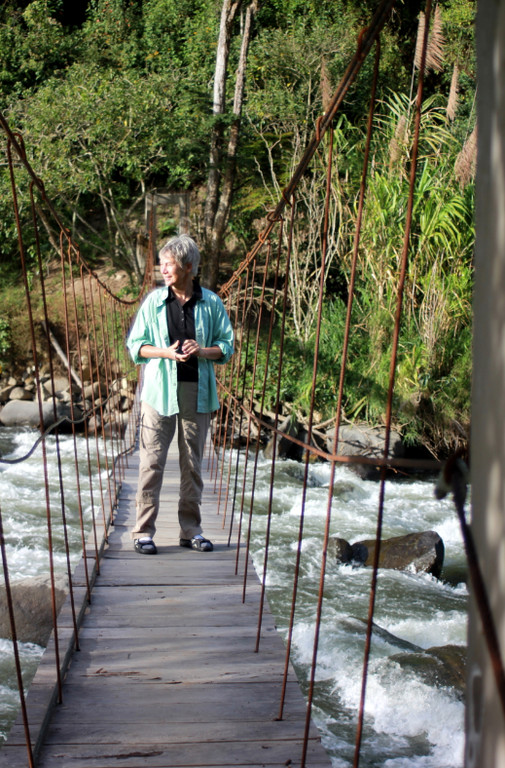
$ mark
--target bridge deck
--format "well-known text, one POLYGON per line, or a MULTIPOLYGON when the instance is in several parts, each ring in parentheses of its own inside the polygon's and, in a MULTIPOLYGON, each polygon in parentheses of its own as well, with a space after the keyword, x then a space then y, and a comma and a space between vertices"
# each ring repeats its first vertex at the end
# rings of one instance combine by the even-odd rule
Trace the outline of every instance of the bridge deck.
MULTIPOLYGON (((52 708, 47 703, 54 698, 53 642, 48 647, 28 696, 31 739, 36 744, 37 766, 44 768, 63 766, 94 768, 129 768, 193 766, 221 767, 300 766, 306 707, 292 670, 289 677, 283 721, 277 720, 284 663, 284 647, 266 605, 259 653, 255 653, 260 584, 250 563, 246 599, 242 601, 243 575, 235 575, 236 549, 227 547, 227 534, 217 513, 212 480, 207 479, 202 510, 205 534, 215 542, 213 553, 199 553, 179 547, 176 517, 178 486, 177 454, 171 451, 168 460, 157 536, 158 556, 141 556, 134 552, 128 531, 134 519, 137 455, 130 457, 120 496, 118 512, 94 587, 91 606, 84 609, 79 650, 72 655, 63 685, 63 702, 52 708)), ((0 766, 28 766, 23 727, 19 718, 0 754, 0 766)), ((331 765, 313 726, 305 765, 317 768, 331 765)), ((72 634, 67 605, 60 617, 60 638, 72 634)), ((77 583, 83 572, 82 562, 76 573, 77 583)))

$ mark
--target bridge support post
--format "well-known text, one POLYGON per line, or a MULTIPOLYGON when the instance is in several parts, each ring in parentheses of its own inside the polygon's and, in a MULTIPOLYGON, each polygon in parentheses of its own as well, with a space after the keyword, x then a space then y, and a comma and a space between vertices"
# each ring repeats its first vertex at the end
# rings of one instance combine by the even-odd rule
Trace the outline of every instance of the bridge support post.
MULTIPOLYGON (((478 152, 476 220, 477 230, 474 311, 474 369, 473 373, 471 475, 472 479, 472 530, 492 612, 502 659, 505 659, 505 0, 479 0, 477 25, 478 85, 478 152)), ((491 658, 484 641, 482 623, 472 594, 470 613, 467 706, 466 768, 494 768, 505 763, 505 717, 491 658)))

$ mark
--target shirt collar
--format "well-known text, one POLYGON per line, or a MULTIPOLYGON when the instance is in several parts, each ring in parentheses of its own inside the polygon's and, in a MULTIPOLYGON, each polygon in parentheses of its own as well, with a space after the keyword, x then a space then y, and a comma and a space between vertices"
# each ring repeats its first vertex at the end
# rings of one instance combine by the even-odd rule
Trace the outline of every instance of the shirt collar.
MULTIPOLYGON (((202 299, 203 295, 201 286, 197 277, 193 277, 193 293, 191 298, 189 301, 195 302, 202 299)), ((173 290, 168 286, 168 292, 166 296, 166 301, 170 302, 175 300, 175 296, 172 291, 173 290)))

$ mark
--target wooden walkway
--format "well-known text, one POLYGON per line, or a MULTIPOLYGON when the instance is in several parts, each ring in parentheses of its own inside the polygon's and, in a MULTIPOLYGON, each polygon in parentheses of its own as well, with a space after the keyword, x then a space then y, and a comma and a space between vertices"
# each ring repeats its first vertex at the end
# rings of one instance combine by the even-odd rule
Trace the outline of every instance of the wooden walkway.
MULTIPOLYGON (((72 634, 68 604, 60 616, 60 642, 68 638, 69 669, 63 684, 63 703, 54 705, 54 643, 50 643, 28 694, 30 733, 39 768, 175 768, 185 766, 227 767, 300 766, 306 711, 306 707, 294 673, 290 670, 283 721, 277 720, 284 664, 284 646, 266 605, 259 653, 255 653, 260 584, 250 563, 246 601, 242 601, 243 575, 235 575, 236 549, 227 547, 227 533, 217 512, 212 480, 207 478, 202 509, 204 532, 215 543, 214 553, 199 553, 179 547, 177 519, 178 471, 177 454, 171 451, 167 465, 157 536, 158 556, 141 556, 133 551, 129 531, 133 521, 138 455, 131 456, 122 487, 118 512, 93 590, 91 607, 84 599, 82 562, 76 572, 77 594, 83 605, 80 651, 71 654, 72 634)), ((0 768, 20 768, 29 765, 22 722, 19 717, 0 755, 0 768)), ((313 725, 305 764, 313 768, 326 768, 331 765, 313 725)))

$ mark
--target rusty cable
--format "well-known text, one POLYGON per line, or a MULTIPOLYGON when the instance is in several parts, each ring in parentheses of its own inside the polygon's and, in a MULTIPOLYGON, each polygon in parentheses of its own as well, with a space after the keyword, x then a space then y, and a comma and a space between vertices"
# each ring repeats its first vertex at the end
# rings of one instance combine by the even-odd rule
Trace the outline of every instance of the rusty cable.
MULTIPOLYGON (((37 348, 34 329, 33 315, 25 254, 25 248, 18 202, 18 198, 10 144, 8 141, 7 150, 12 196, 17 232, 19 252, 23 277, 23 282, 28 313, 33 357, 36 375, 38 399, 39 421, 41 426, 44 424, 40 380, 40 372, 38 363, 37 348)), ((51 586, 51 605, 53 629, 55 640, 56 668, 58 695, 60 702, 62 697, 62 683, 60 670, 57 613, 55 595, 54 559, 51 511, 46 444, 45 439, 42 439, 41 443, 44 484, 48 549, 49 571, 51 586)))
MULTIPOLYGON (((251 272, 248 268, 246 272, 246 279, 244 288, 241 315, 237 323, 237 327, 241 329, 238 353, 237 356, 237 366, 234 376, 237 389, 240 381, 241 385, 240 394, 235 401, 237 407, 234 412, 236 420, 236 411, 239 410, 238 421, 238 430, 239 440, 242 433, 242 429, 244 417, 244 410, 238 405, 243 401, 245 396, 246 374, 250 337, 250 325, 248 321, 249 291, 249 287, 251 283, 251 272), (244 357, 243 370, 241 375, 241 365, 244 357), (245 331, 245 346, 244 343, 244 329, 245 331)), ((228 547, 231 543, 231 539, 235 517, 236 501, 238 488, 240 453, 240 446, 237 442, 234 473, 234 482, 232 494, 232 507, 228 531, 228 547)), ((230 457, 233 453, 235 428, 235 421, 234 421, 231 435, 230 446, 230 457)), ((225 524, 225 520, 223 518, 223 528, 225 524)))
MULTIPOLYGON (((221 424, 221 433, 220 437, 221 441, 221 457, 220 464, 221 470, 219 474, 218 504, 218 508, 220 508, 222 495, 224 474, 226 464, 225 460, 226 446, 226 436, 229 430, 230 416, 230 408, 228 404, 226 411, 224 427, 221 424)), ((233 378, 233 374, 235 367, 235 360, 229 368, 229 383, 225 389, 231 389, 233 378)), ((237 290, 237 295, 239 295, 243 278, 240 278, 237 290)), ((233 405, 233 409, 236 410, 236 403, 234 400, 233 405)), ((228 489, 227 487, 225 499, 227 499, 228 489)), ((216 485, 217 483, 217 473, 216 475, 216 485)), ((232 418, 232 425, 233 423, 233 416, 232 418)))
MULTIPOLYGON (((65 504, 65 492, 60 444, 59 438, 58 423, 63 421, 58 419, 56 399, 53 385, 51 391, 53 418, 53 424, 44 431, 44 425, 41 420, 39 427, 42 433, 40 438, 41 442, 49 433, 54 431, 55 450, 56 452, 61 521, 62 525, 65 557, 69 591, 69 597, 74 635, 74 647, 78 649, 79 645, 74 593, 67 520, 65 504)), ((49 336, 49 317, 41 250, 33 182, 29 186, 33 229, 35 236, 36 249, 44 319, 43 327, 49 364, 50 381, 54 383, 55 373, 52 347, 49 336)), ((59 650, 57 642, 58 635, 56 631, 55 638, 57 650, 55 660, 59 669, 59 650)), ((38 387, 39 401, 42 402, 42 393, 38 387)), ((61 684, 59 684, 59 695, 61 700, 61 684)))
MULTIPOLYGON (((312 440, 313 418, 315 407, 315 398, 319 359, 320 342, 328 244, 328 228, 333 164, 334 132, 330 129, 329 134, 325 198, 319 288, 314 355, 313 364, 311 394, 307 432, 307 442, 310 446, 312 440)), ((325 558, 323 549, 318 606, 315 625, 313 653, 307 698, 306 720, 301 760, 301 768, 305 766, 308 745, 310 721, 312 709, 317 652, 321 618, 321 609, 325 568, 325 558)), ((298 538, 297 552, 293 585, 292 606, 289 627, 289 642, 288 647, 290 653, 294 623, 301 557, 309 468, 310 453, 306 451, 300 519, 298 538)), ((283 685, 283 697, 285 693, 287 682, 289 657, 287 651, 283 685)))
MULTIPOLYGON (((274 416, 274 428, 278 427, 280 407, 280 391, 284 359, 286 320, 287 308, 288 304, 287 299, 289 284, 289 277, 291 265, 294 225, 296 210, 296 200, 293 195, 288 233, 285 264, 284 269, 284 284, 280 331, 279 358, 276 375, 276 394, 274 416)), ((275 430, 272 439, 269 494, 266 529, 265 533, 264 554, 261 584, 260 602, 258 614, 258 621, 256 651, 259 647, 265 597, 266 585, 273 507, 273 497, 276 466, 278 434, 275 430)), ((282 240, 279 238, 279 254, 282 246, 282 240)), ((272 318, 275 312, 272 308, 272 318)), ((276 269, 279 270, 279 262, 276 269)))
MULTIPOLYGON (((232 474, 233 452, 233 436, 235 432, 238 404, 238 398, 233 399, 233 406, 231 420, 231 426, 229 429, 231 437, 231 450, 229 451, 228 464, 225 499, 222 525, 225 526, 230 492, 230 482, 232 474)), ((240 371, 242 348, 243 334, 240 334, 238 348, 235 352, 232 364, 229 368, 229 372, 230 388, 234 380, 237 382, 240 378, 240 371)), ((234 308, 235 320, 235 327, 241 327, 239 315, 239 309, 240 301, 237 301, 234 308)), ((249 275, 249 270, 246 274, 245 289, 236 291, 238 296, 242 294, 242 305, 245 300, 247 293, 247 287, 249 275)), ((224 474, 224 453, 226 449, 226 437, 228 432, 228 428, 224 433, 223 448, 223 476, 224 474)))
MULTIPOLYGON (((26 304, 30 339, 33 356, 34 386, 38 406, 39 434, 30 449, 22 457, 0 458, 0 464, 17 464, 27 460, 41 446, 45 497, 47 544, 51 593, 50 598, 52 617, 57 701, 62 702, 62 674, 65 661, 61 660, 54 574, 52 503, 49 493, 50 487, 46 438, 53 432, 57 466, 64 552, 68 576, 70 602, 72 614, 74 648, 79 649, 78 631, 65 503, 65 484, 63 479, 59 432, 64 423, 71 425, 74 446, 73 453, 78 489, 77 496, 85 570, 87 560, 84 535, 82 495, 80 481, 81 471, 76 442, 76 428, 83 423, 86 439, 86 462, 93 521, 93 534, 95 538, 95 559, 98 567, 93 482, 87 419, 97 411, 93 402, 91 412, 85 405, 83 366, 81 341, 86 340, 91 371, 93 367, 93 355, 90 346, 91 335, 94 336, 96 372, 100 369, 97 347, 96 325, 92 335, 86 297, 85 273, 93 285, 120 308, 119 319, 112 329, 116 332, 109 348, 117 360, 121 357, 119 344, 126 328, 126 311, 138 304, 138 299, 126 301, 116 297, 85 263, 47 197, 43 182, 33 171, 27 159, 23 138, 20 133, 11 131, 0 112, 0 125, 6 136, 6 153, 26 304), (63 299, 64 330, 69 390, 73 391, 73 379, 79 380, 83 410, 79 417, 74 406, 74 397, 70 396, 70 415, 59 416, 55 393, 55 372, 52 345, 55 341, 51 332, 40 240, 40 224, 45 230, 47 239, 59 254, 63 299), (25 256, 24 228, 28 221, 22 223, 18 201, 19 182, 15 171, 14 155, 28 175, 27 191, 29 196, 28 210, 34 235, 34 253, 41 296, 42 336, 38 339, 32 304, 32 281, 34 274, 30 274, 25 256), (45 410, 41 407, 46 395, 42 383, 39 346, 46 350, 52 391, 52 423, 45 424, 45 410), (79 269, 84 299, 84 322, 80 319, 74 277, 74 268, 79 269), (74 331, 79 375, 72 372, 70 338, 74 331), (39 195, 51 218, 51 224, 41 204, 36 201, 35 193, 39 195)), ((23 686, 2 521, 0 515, 0 532, 3 566, 14 654, 29 763, 33 766, 33 759, 28 717, 23 690, 23 686)), ((149 257, 141 293, 153 275, 152 258, 149 257)), ((101 401, 101 408, 114 396, 112 389, 101 401)), ((117 457, 120 463, 125 461, 127 450, 120 450, 117 457)), ((95 323, 96 313, 91 308, 92 322, 95 323)), ((87 592, 89 601, 89 578, 87 592)), ((106 330, 101 337, 106 339, 106 330)))
MULTIPOLYGON (((265 403, 267 375, 269 369, 272 346, 272 342, 274 321, 274 315, 278 292, 278 287, 279 267, 281 255, 283 230, 284 226, 282 219, 279 226, 279 238, 277 246, 276 263, 274 271, 274 280, 272 304, 272 308, 270 313, 268 333, 268 341, 266 347, 266 352, 264 372, 261 391, 260 406, 260 413, 263 414, 265 403)), ((259 451, 257 449, 255 459, 253 477, 253 491, 251 494, 246 551, 249 555, 250 547, 250 541, 252 526, 254 499, 254 490, 257 477, 257 467, 259 455, 259 451)), ((245 600, 247 577, 247 567, 244 571, 243 588, 243 600, 245 600)), ((259 643, 259 636, 257 636, 256 649, 259 643)), ((259 444, 259 432, 258 434, 258 446, 259 444)))
MULTIPOLYGON (((297 437, 284 432, 251 409, 246 406, 242 405, 246 413, 258 427, 263 427, 266 431, 275 433, 293 445, 311 453, 313 457, 318 457, 324 461, 333 462, 337 464, 362 465, 377 469, 384 467, 389 470, 399 473, 409 469, 414 470, 421 470, 429 472, 436 472, 440 470, 441 461, 433 459, 417 459, 390 457, 386 458, 361 455, 337 455, 332 451, 324 450, 297 437)), ((235 397, 233 391, 222 389, 230 399, 235 397)))
MULTIPOLYGON (((267 244, 263 278, 260 299, 260 306, 257 319, 255 345, 250 396, 249 403, 249 409, 245 412, 248 418, 247 445, 247 459, 249 455, 249 450, 251 427, 253 420, 253 406, 256 376, 258 369, 258 360, 261 328, 263 315, 265 291, 268 272, 270 265, 272 249, 271 239, 267 244)), ((253 469, 251 479, 251 495, 246 536, 246 544, 242 598, 244 602, 247 585, 247 564, 250 551, 254 493, 256 485, 261 433, 258 425, 255 447, 253 469)), ((244 501, 247 465, 247 460, 244 464, 243 483, 243 489, 242 496, 244 501)), ((264 377, 261 406, 263 409, 265 390, 265 377, 264 377)), ((237 542, 237 550, 240 546, 240 537, 237 542)), ((267 348, 267 360, 269 353, 267 348)), ((244 403, 241 407, 244 411, 244 403)), ((238 552, 237 554, 237 565, 238 563, 238 552)))
MULTIPOLYGON (((85 397, 81 342, 81 323, 78 314, 76 288, 72 265, 70 249, 67 250, 73 314, 76 331, 76 353, 79 371, 81 400, 84 408, 86 400, 85 397)), ((90 443, 88 436, 87 425, 88 421, 84 420, 84 429, 86 453, 91 515, 91 526, 95 556, 95 564, 96 572, 99 573, 100 568, 96 524, 95 509, 92 474, 91 468, 90 443)), ((84 514, 81 519, 83 548, 86 553, 86 562, 87 558, 85 536, 84 514)), ((86 311, 84 311, 84 327, 85 335, 88 336, 90 330, 86 311)), ((80 259, 78 259, 79 273, 84 297, 84 291, 82 271, 80 264, 80 259)), ((80 479, 78 479, 79 495, 80 497, 81 490, 80 479)))
POLYGON ((20 658, 19 653, 19 649, 13 605, 13 600, 10 581, 3 526, 3 521, 2 512, 0 506, 0 549, 3 567, 4 584, 6 593, 6 598, 7 608, 9 615, 11 631, 11 636, 18 689, 20 700, 21 712, 25 737, 25 742, 27 749, 27 755, 29 768, 34 768, 34 758, 32 748, 29 722, 28 718, 20 658))
POLYGON ((112 473, 109 461, 108 446, 107 435, 103 428, 105 422, 104 413, 104 405, 102 376, 100 370, 100 357, 98 347, 99 332, 103 334, 103 311, 101 299, 101 287, 94 283, 90 282, 90 302, 92 315, 95 319, 95 325, 93 337, 93 348, 96 371, 96 375, 98 386, 98 414, 95 409, 94 427, 95 433, 95 439, 98 446, 98 429, 97 418, 99 418, 102 429, 102 439, 104 462, 107 480, 107 486, 109 505, 109 522, 113 520, 113 514, 115 502, 112 487, 112 473), (95 305, 95 287, 98 294, 98 309, 95 305))
MULTIPOLYGON (((67 279, 66 272, 67 268, 66 247, 66 241, 63 231, 60 235, 61 273, 63 295, 66 354, 68 362, 68 380, 69 390, 71 394, 69 401, 71 420, 73 448, 73 456, 76 478, 76 490, 78 514, 82 548, 84 555, 84 568, 87 598, 88 602, 91 602, 91 590, 88 565, 85 555, 86 551, 86 543, 85 539, 80 477, 77 446, 77 434, 75 422, 75 413, 73 393, 73 380, 76 376, 71 366, 70 331, 70 322, 67 289, 67 279)), ((72 262, 70 261, 68 266, 70 274, 72 270, 72 262)))
MULTIPOLYGON (((87 339, 86 337, 89 374, 90 380, 90 395, 92 412, 96 414, 96 410, 97 406, 95 394, 95 383, 100 387, 99 381, 95 382, 95 366, 93 356, 93 351, 91 345, 91 318, 93 318, 88 309, 88 300, 84 272, 81 263, 80 270, 83 292, 83 303, 87 332, 87 339)), ((98 480, 102 514, 103 535, 106 542, 108 539, 107 523, 105 515, 105 505, 103 484, 101 475, 100 454, 96 417, 95 415, 93 427, 93 433, 98 471, 98 480)), ((89 433, 89 420, 85 421, 85 434, 87 439, 91 440, 89 433)), ((96 331, 94 327, 93 334, 94 336, 96 331)), ((89 283, 89 275, 87 275, 87 280, 89 283)))
MULTIPOLYGON (((246 444, 245 442, 240 502, 239 509, 239 519, 237 529, 237 538, 235 569, 235 574, 239 573, 238 572, 244 508, 247 471, 251 433, 250 429, 251 421, 247 417, 246 444)), ((250 293, 247 308, 247 314, 243 321, 247 320, 247 341, 245 355, 244 372, 241 396, 241 406, 246 398, 245 383, 248 370, 249 352, 251 344, 252 326, 252 319, 251 315, 254 299, 254 290, 256 274, 256 262, 254 262, 250 284, 250 293)), ((240 444, 237 447, 237 461, 236 472, 238 481, 239 465, 239 456, 240 444)), ((231 544, 232 529, 232 525, 230 525, 228 544, 231 544)), ((246 414, 242 406, 240 409, 242 427, 242 420, 246 414)), ((254 379, 255 374, 253 365, 252 379, 254 379)), ((236 496, 237 481, 236 480, 235 491, 236 496)), ((240 441, 241 431, 239 431, 239 439, 240 441)), ((257 350, 256 344, 254 349, 257 350)), ((250 390, 253 391, 254 387, 250 390)))
MULTIPOLYGON (((414 127, 414 133, 411 151, 411 160, 408 197, 403 245, 397 291, 397 302, 393 335, 385 420, 384 459, 388 458, 392 417, 392 408, 396 371, 400 324, 403 310, 403 296, 407 269, 413 213, 413 206, 417 167, 425 66, 432 1, 426 0, 424 37, 419 72, 414 127)), ((386 468, 381 466, 379 500, 371 585, 365 643, 361 689, 353 768, 359 768, 364 719, 366 693, 377 585, 384 511, 386 468)))

